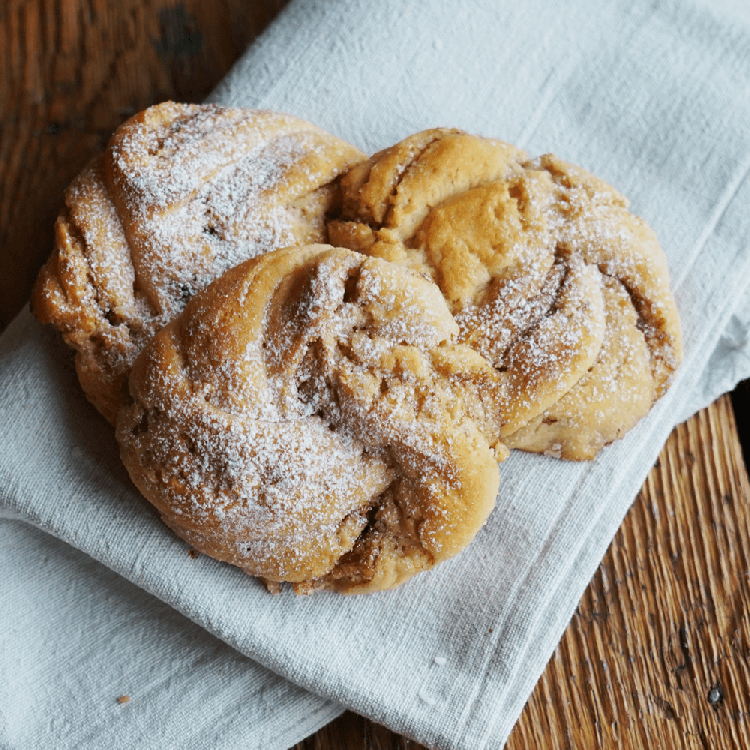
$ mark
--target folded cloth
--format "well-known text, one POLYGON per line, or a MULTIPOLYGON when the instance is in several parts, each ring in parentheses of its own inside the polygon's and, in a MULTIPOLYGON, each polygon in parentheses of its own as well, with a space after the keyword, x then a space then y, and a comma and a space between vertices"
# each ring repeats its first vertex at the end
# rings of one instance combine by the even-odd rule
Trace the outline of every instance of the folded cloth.
POLYGON ((171 608, 75 548, 22 521, 0 520, 0 566, 3 570, 0 661, 4 678, 0 683, 0 748, 100 748, 130 750, 137 748, 266 748, 284 750, 342 712, 337 705, 324 701, 248 659, 171 608))
MULTIPOLYGON (((161 730, 163 714, 142 708, 137 696, 160 683, 188 717, 191 705, 204 721, 202 679, 219 679, 226 686, 228 707, 244 695, 248 721, 216 719, 216 746, 276 747, 260 735, 274 730, 287 743, 339 712, 332 700, 440 749, 502 746, 622 519, 674 425, 750 374, 750 233, 746 219, 750 196, 750 16, 743 2, 655 4, 649 0, 492 2, 324 0, 295 0, 248 52, 211 98, 219 103, 279 109, 314 122, 366 151, 375 151, 427 126, 448 125, 509 141, 535 154, 551 151, 596 173, 632 199, 632 209, 654 228, 667 255, 683 323, 685 357, 672 389, 633 431, 590 463, 574 464, 536 455, 514 454, 502 467, 497 509, 464 553, 396 591, 349 599, 333 594, 272 596, 240 571, 204 557, 193 559, 137 493, 118 464, 112 431, 79 394, 69 355, 53 334, 22 314, 3 337, 0 365, 0 498, 7 509, 87 554, 176 609, 236 650, 315 695, 291 692, 258 708, 265 690, 284 692, 272 674, 237 654, 235 663, 211 638, 82 557, 29 531, 30 547, 14 541, 6 580, 16 616, 4 606, 0 620, 28 650, 21 669, 4 648, 0 738, 8 747, 83 746, 109 723, 114 733, 127 723, 114 694, 129 691, 133 725, 161 730), (71 597, 44 606, 39 582, 52 566, 93 604, 73 613, 71 597), (45 638, 55 629, 86 644, 87 657, 78 662, 46 654, 43 678, 33 655, 45 653, 45 638), (107 650, 106 622, 98 621, 90 640, 81 635, 92 607, 112 606, 111 640, 125 633, 121 649, 107 650), (97 711, 73 713, 60 699, 80 691, 97 711), (18 697, 42 678, 51 685, 30 709, 18 697), (179 664, 141 652, 147 642, 160 641, 179 664), (189 678, 189 658, 203 665, 195 684, 189 678), (81 675, 90 666, 107 670, 97 681, 81 675), (48 562, 30 575, 35 556, 48 562), (67 740, 73 722, 82 741, 67 740), (260 722, 254 741, 247 726, 260 722), (19 622, 37 622, 24 634, 19 622)), ((188 720, 169 724, 166 746, 198 746, 208 734, 193 734, 188 720)))

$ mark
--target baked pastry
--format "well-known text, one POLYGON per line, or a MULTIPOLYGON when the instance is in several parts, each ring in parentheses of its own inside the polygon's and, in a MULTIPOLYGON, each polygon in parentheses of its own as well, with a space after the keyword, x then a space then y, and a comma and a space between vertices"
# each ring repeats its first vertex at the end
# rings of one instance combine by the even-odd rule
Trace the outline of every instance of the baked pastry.
POLYGON ((351 169, 342 180, 343 210, 329 224, 330 242, 424 272, 440 287, 460 328, 459 340, 486 357, 501 374, 500 433, 507 446, 572 459, 588 459, 630 429, 665 391, 681 358, 681 333, 664 255, 650 227, 628 211, 627 199, 600 179, 549 154, 531 161, 524 151, 502 142, 445 128, 416 134, 351 169))
POLYGON ((182 105, 169 102, 150 108, 127 121, 113 135, 104 154, 90 163, 65 192, 65 208, 56 223, 54 252, 40 273, 32 297, 32 309, 41 321, 53 323, 77 352, 76 365, 85 394, 108 420, 114 422, 130 367, 146 341, 181 310, 189 298, 230 267, 250 257, 284 245, 325 241, 324 216, 338 200, 333 180, 351 164, 365 157, 357 149, 302 120, 273 112, 224 108, 212 105, 182 105))
POLYGON ((453 343, 459 329, 436 286, 422 276, 388 262, 322 244, 277 250, 234 267, 188 303, 185 311, 151 339, 133 366, 129 384, 132 402, 121 409, 116 427, 122 458, 135 484, 173 530, 196 549, 276 585, 290 581, 299 594, 322 588, 357 594, 390 588, 456 554, 470 542, 494 506, 499 481, 497 461, 508 455, 484 414, 481 390, 496 371, 470 348, 453 343))

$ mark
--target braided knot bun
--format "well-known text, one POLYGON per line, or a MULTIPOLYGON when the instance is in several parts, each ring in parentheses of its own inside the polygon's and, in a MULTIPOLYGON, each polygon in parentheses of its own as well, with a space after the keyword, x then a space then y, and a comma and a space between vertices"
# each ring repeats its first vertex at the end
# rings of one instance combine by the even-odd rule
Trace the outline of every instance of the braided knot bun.
POLYGON ((332 182, 344 169, 365 156, 348 144, 299 119, 271 112, 169 102, 150 108, 127 121, 115 132, 104 155, 91 162, 65 192, 65 208, 56 223, 54 251, 39 275, 32 297, 32 307, 40 321, 53 323, 77 352, 76 365, 83 390, 103 415, 114 422, 130 367, 146 341, 184 307, 188 299, 227 269, 248 258, 284 245, 326 241, 324 215, 334 208, 339 195, 332 182))
POLYGON ((439 286, 460 328, 459 341, 475 349, 501 373, 500 432, 507 446, 574 459, 594 458, 599 449, 628 431, 665 391, 681 358, 681 333, 664 255, 650 227, 628 211, 626 199, 602 180, 549 154, 530 161, 526 153, 506 143, 453 130, 438 129, 419 133, 357 165, 342 179, 343 210, 329 225, 330 242, 423 272, 439 286))
POLYGON ((323 588, 358 593, 390 588, 456 554, 470 542, 493 508, 498 487, 497 459, 506 455, 481 394, 486 381, 497 377, 494 368, 471 349, 454 343, 459 330, 440 293, 428 279, 395 264, 322 244, 278 250, 248 261, 231 270, 189 302, 184 312, 155 336, 136 361, 130 379, 132 402, 121 409, 117 429, 122 457, 136 485, 174 531, 199 550, 271 582, 293 582, 298 593, 323 588))

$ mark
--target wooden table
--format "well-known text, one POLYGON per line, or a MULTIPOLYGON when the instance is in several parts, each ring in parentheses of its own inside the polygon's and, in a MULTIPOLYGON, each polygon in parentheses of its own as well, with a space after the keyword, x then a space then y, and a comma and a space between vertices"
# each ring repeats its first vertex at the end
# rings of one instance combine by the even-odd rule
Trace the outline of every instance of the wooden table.
MULTIPOLYGON (((507 748, 750 748, 750 487, 730 396, 726 396, 675 429, 589 587, 510 738, 507 748)), ((161 100, 200 101, 226 72, 249 42, 266 26, 284 4, 284 0, 182 0, 6 0, 0 13, 0 324, 3 328, 26 302, 36 272, 51 249, 52 227, 64 188, 94 153, 102 149, 115 127, 133 113, 161 100)), ((349 712, 295 747, 299 750, 415 749, 421 746, 349 712)), ((732 394, 736 406, 750 403, 746 384, 732 394)), ((743 426, 742 442, 750 449, 743 426)))

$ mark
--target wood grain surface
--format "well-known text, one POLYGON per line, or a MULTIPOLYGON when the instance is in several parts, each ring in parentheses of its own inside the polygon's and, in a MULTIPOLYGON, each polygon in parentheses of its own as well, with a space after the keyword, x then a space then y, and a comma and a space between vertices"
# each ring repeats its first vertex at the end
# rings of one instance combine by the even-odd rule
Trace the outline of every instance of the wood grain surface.
MULTIPOLYGON (((750 748, 750 539, 750 490, 731 402, 728 395, 675 429, 592 582, 508 742, 507 748, 750 748)), ((244 48, 281 9, 285 1, 201 0, 5 0, 0 11, 0 328, 4 327, 26 302, 35 274, 51 249, 52 227, 64 187, 104 144, 115 127, 135 112, 161 100, 200 101, 228 70, 244 48)), ((349 712, 297 746, 296 750, 413 750, 421 746, 349 712)), ((749 401, 747 385, 733 394, 740 409, 749 401)))

